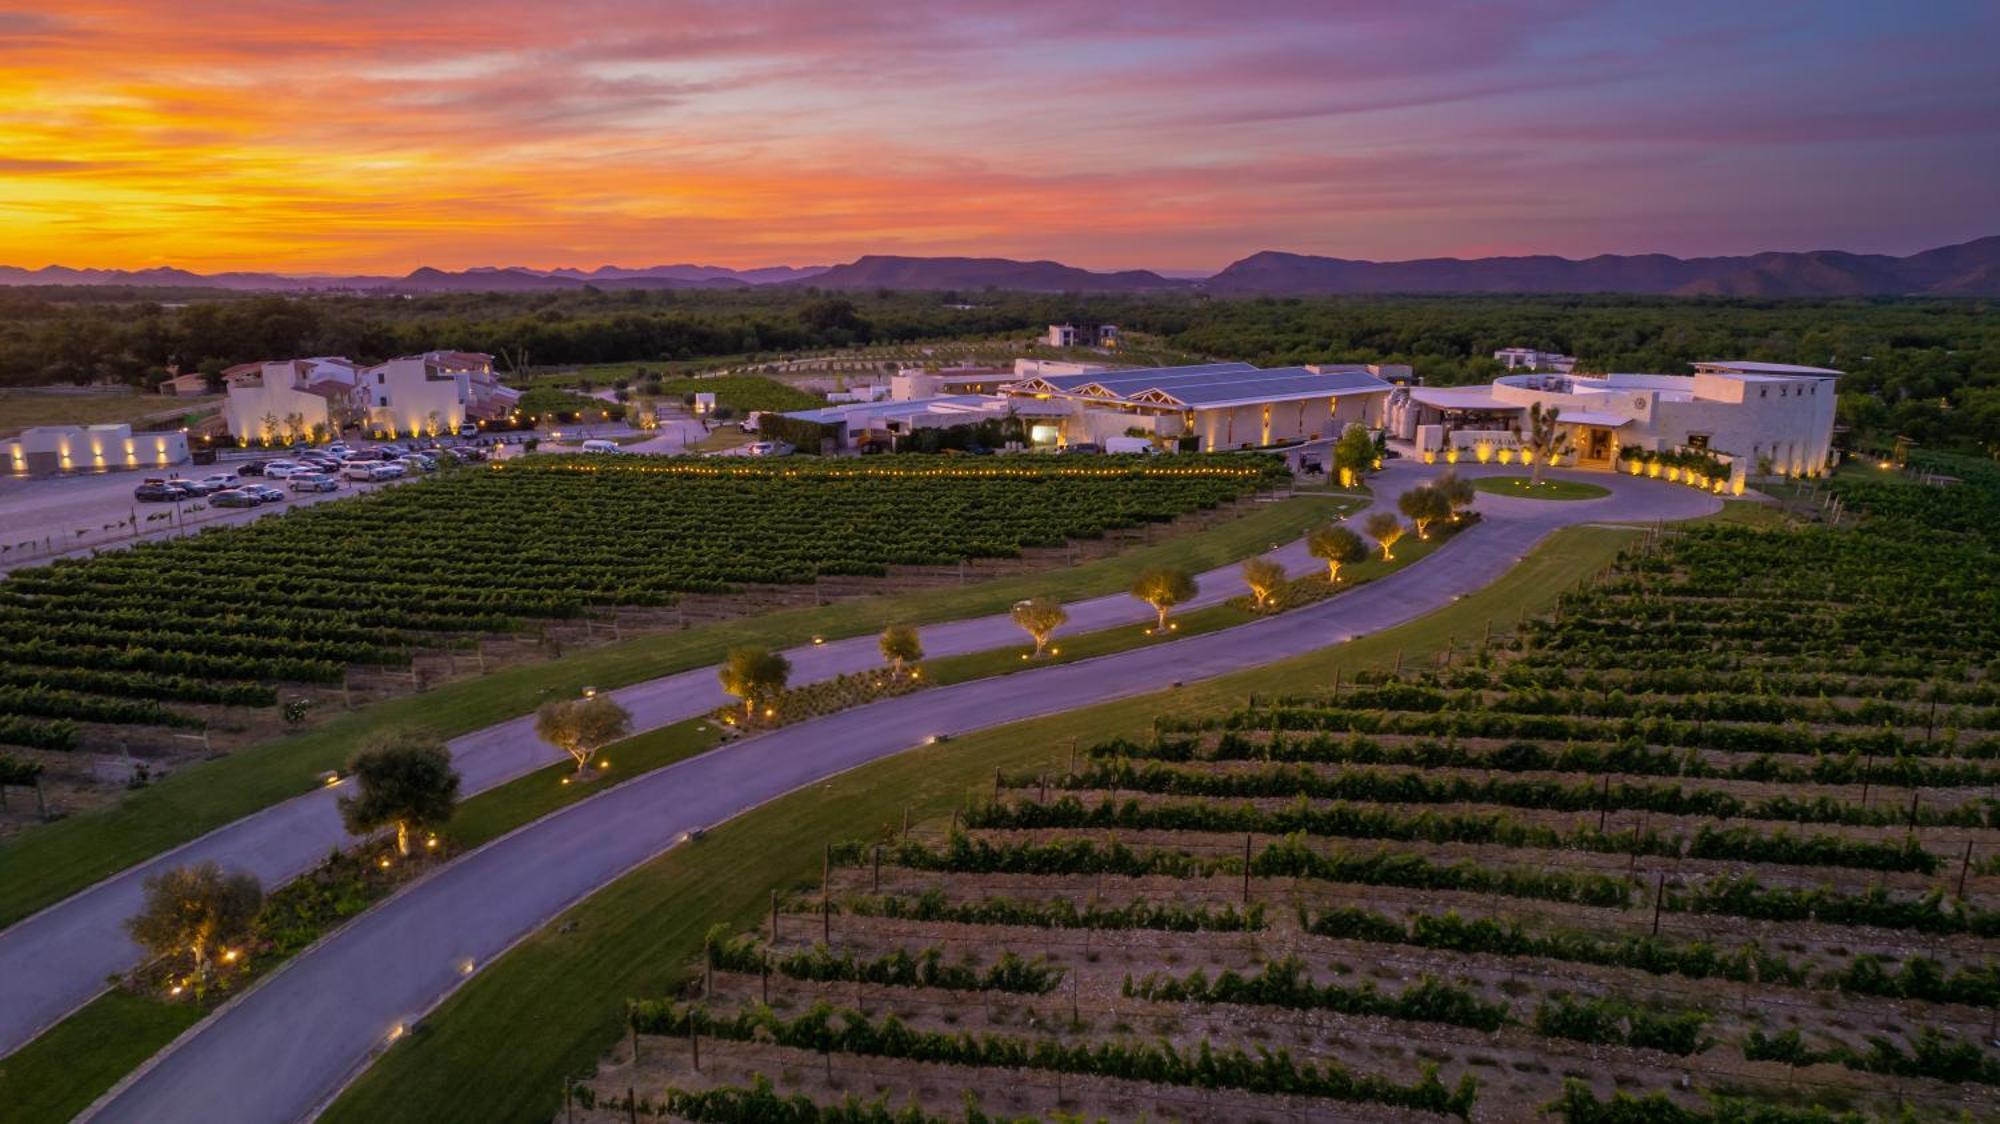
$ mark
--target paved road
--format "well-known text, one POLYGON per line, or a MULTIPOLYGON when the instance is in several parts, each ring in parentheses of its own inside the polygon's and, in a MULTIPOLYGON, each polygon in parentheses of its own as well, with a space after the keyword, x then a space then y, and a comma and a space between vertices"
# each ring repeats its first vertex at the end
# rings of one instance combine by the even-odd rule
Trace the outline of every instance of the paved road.
MULTIPOLYGON (((331 848, 349 842, 335 803, 341 788, 319 789, 251 815, 114 876, 0 932, 0 1054, 10 1052, 102 991, 107 977, 139 963, 141 952, 120 927, 141 905, 144 877, 166 868, 210 859, 254 874, 268 887, 282 884, 316 866, 331 848)), ((564 758, 533 735, 531 714, 468 734, 448 743, 467 797, 564 758)), ((712 667, 703 667, 619 689, 612 695, 632 713, 635 733, 698 717, 728 702, 712 667)), ((1025 635, 1003 614, 925 626, 919 630, 927 655, 941 657, 1025 643, 1025 635)), ((786 651, 793 664, 793 683, 804 684, 881 666, 875 636, 866 635, 786 651)), ((1152 610, 1124 594, 1110 594, 1069 605, 1071 619, 1058 636, 1148 620, 1152 610)), ((1213 604, 1246 591, 1235 565, 1201 574, 1197 605, 1213 604)), ((1269 552, 1296 574, 1317 567, 1299 542, 1269 552)))
MULTIPOLYGON (((573 904, 669 847, 688 828, 714 823, 829 776, 915 746, 933 734, 963 732, 1162 689, 1280 660, 1408 621, 1499 578, 1542 538, 1563 525, 1605 519, 1683 519, 1715 510, 1714 499, 1658 483, 1595 477, 1616 490, 1605 500, 1555 504, 1481 497, 1488 519, 1442 548, 1431 560, 1326 602, 1228 630, 1087 661, 928 690, 750 738, 627 782, 478 849, 392 898, 300 956, 188 1034, 86 1116, 102 1121, 195 1122, 294 1120, 310 1114, 357 1073, 399 1027, 442 1000, 475 970, 573 904)), ((1400 465, 1386 473, 1376 491, 1390 496, 1427 473, 1418 466, 1400 465)), ((713 689, 689 679, 675 690, 713 689)), ((939 629, 976 628, 973 621, 939 629)))

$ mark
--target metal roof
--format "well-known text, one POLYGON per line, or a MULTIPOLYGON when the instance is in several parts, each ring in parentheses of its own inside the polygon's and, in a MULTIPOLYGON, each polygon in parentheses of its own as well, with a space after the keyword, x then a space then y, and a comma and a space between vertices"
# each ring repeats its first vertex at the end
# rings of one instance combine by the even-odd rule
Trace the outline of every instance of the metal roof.
POLYGON ((1695 365, 1698 370, 1752 374, 1825 377, 1836 377, 1845 373, 1838 370, 1820 367, 1756 361, 1728 360, 1698 361, 1695 365))
POLYGON ((1202 409, 1281 401, 1293 401, 1352 394, 1387 393, 1391 385, 1365 372, 1347 371, 1319 374, 1300 367, 1272 369, 1191 374, 1153 380, 1143 391, 1125 394, 1127 398, 1202 409))
POLYGON ((1073 392, 1085 386, 1095 385, 1103 387, 1118 396, 1156 385, 1164 378, 1185 377, 1235 371, 1256 371, 1256 367, 1244 362, 1224 362, 1173 367, 1099 371, 1077 374, 1038 375, 1030 377, 1063 392, 1073 392))
POLYGON ((1192 409, 1206 409, 1357 394, 1387 393, 1391 385, 1364 371, 1331 371, 1321 374, 1302 367, 1260 369, 1248 363, 1233 362, 1041 377, 1025 380, 1019 385, 1028 389, 1037 384, 1077 397, 1192 409))

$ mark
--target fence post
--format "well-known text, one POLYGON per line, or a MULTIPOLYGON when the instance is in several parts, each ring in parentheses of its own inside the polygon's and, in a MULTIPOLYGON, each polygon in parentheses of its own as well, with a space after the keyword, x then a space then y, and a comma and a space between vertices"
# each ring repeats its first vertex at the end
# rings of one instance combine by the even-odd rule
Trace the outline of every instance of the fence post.
POLYGON ((1957 895, 1961 900, 1964 895, 1967 877, 1969 873, 1969 865, 1975 841, 1968 839, 1964 856, 1962 861, 1961 872, 1957 888, 1957 895))
POLYGON ((1651 932, 1653 936, 1658 937, 1664 890, 1664 873, 1656 874, 1656 893, 1651 932))
POLYGON ((1246 833, 1244 847, 1243 879, 1242 884, 1242 902, 1247 906, 1250 894, 1252 850, 1252 837, 1251 833, 1246 833))
POLYGON ((771 907, 770 920, 771 929, 770 942, 775 945, 778 939, 779 931, 779 895, 777 890, 773 889, 770 894, 770 903, 771 907))

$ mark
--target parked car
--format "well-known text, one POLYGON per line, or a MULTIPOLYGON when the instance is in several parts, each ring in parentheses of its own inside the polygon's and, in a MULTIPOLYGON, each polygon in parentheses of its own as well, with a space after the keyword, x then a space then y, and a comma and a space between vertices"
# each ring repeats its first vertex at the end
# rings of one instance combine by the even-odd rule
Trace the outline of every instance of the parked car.
POLYGON ((287 498, 285 492, 278 488, 264 484, 244 486, 241 490, 248 493, 262 502, 281 502, 287 498))
POLYGON ((406 476, 409 471, 408 467, 399 461, 386 461, 373 465, 373 479, 378 480, 394 479, 406 476))
POLYGON ((435 461, 426 456, 415 454, 408 454, 393 462, 403 465, 407 470, 421 472, 434 471, 437 466, 435 461))
POLYGON ((246 462, 236 468, 236 476, 241 477, 262 476, 267 465, 272 462, 265 459, 259 459, 246 462))
POLYGON ((210 496, 208 500, 211 506, 222 508, 249 508, 257 506, 261 501, 247 490, 233 488, 219 491, 210 496))
POLYGON ((358 461, 346 465, 342 474, 346 479, 358 481, 371 481, 376 479, 375 469, 376 465, 372 462, 358 461))
POLYGON ((621 453, 621 448, 615 441, 600 439, 593 439, 582 442, 580 452, 587 454, 609 454, 614 455, 621 453))
POLYGON ((185 489, 162 480, 148 480, 135 488, 134 498, 141 502, 176 502, 189 497, 185 489))
POLYGON ((340 485, 339 480, 334 476, 322 473, 300 474, 290 479, 289 486, 293 492, 327 492, 339 490, 340 485))
POLYGON ((276 460, 265 465, 263 475, 268 478, 282 479, 310 471, 308 467, 296 461, 286 460, 276 460))
POLYGON ((223 485, 211 484, 198 480, 175 477, 166 481, 172 486, 178 487, 190 497, 204 497, 222 489, 223 485))
POLYGON ((743 447, 744 455, 755 457, 783 456, 794 452, 794 447, 788 443, 780 441, 757 441, 743 447))
POLYGON ((200 483, 211 486, 215 490, 219 490, 235 488, 239 482, 236 476, 228 474, 212 474, 203 478, 200 483))
POLYGON ((457 435, 462 438, 472 438, 478 436, 480 431, 476 423, 470 422, 463 422, 457 428, 457 435))

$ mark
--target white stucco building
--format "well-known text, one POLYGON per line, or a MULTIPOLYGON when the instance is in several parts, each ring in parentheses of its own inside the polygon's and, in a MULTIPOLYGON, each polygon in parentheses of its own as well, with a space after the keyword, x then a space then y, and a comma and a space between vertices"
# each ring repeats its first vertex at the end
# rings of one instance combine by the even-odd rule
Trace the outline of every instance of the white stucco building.
POLYGON ((61 473, 160 468, 188 463, 189 451, 185 430, 134 433, 129 424, 31 427, 0 441, 0 465, 7 474, 41 476, 61 473))
POLYGON ((1549 371, 1566 374, 1573 372, 1577 362, 1576 357, 1528 348, 1515 347, 1502 349, 1493 353, 1493 358, 1504 365, 1508 370, 1549 371))
POLYGON ((222 374, 227 394, 222 413, 228 432, 244 444, 277 443, 337 433, 342 425, 356 417, 360 366, 342 357, 316 357, 237 365, 222 374))
POLYGON ((1573 451, 1568 461, 1578 467, 1614 468, 1627 448, 1650 454, 1697 449, 1729 461, 1733 479, 1760 472, 1813 475, 1830 467, 1838 371, 1819 367, 1732 360, 1695 363, 1693 375, 1633 374, 1581 375, 1509 374, 1484 387, 1401 388, 1390 399, 1386 419, 1391 436, 1412 441, 1421 453, 1517 448, 1532 405, 1558 409, 1558 428, 1567 432, 1573 451))

